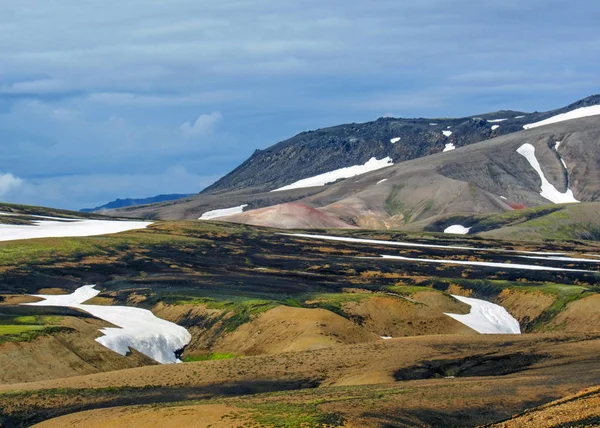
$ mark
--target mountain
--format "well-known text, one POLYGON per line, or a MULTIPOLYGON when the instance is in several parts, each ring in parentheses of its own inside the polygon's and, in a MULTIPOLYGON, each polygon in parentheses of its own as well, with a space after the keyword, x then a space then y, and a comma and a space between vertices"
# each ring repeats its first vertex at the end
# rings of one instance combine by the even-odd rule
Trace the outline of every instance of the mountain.
MULTIPOLYGON (((355 228, 416 230, 441 232, 460 220, 466 229, 484 217, 510 212, 523 212, 512 216, 527 218, 526 209, 556 203, 580 201, 587 205, 600 199, 600 96, 596 95, 556 110, 540 113, 505 111, 458 119, 401 119, 383 118, 370 123, 345 125, 304 133, 254 154, 236 169, 200 193, 184 201, 115 210, 114 215, 160 219, 196 219, 214 210, 237 207, 237 213, 217 218, 221 220, 282 228, 355 228)), ((490 227, 472 231, 491 232, 490 227)))
POLYGON ((119 198, 106 204, 93 208, 84 208, 79 211, 87 213, 119 208, 150 204, 186 198, 191 196, 194 194, 164 194, 152 197, 137 199, 132 198, 120 199, 119 198))

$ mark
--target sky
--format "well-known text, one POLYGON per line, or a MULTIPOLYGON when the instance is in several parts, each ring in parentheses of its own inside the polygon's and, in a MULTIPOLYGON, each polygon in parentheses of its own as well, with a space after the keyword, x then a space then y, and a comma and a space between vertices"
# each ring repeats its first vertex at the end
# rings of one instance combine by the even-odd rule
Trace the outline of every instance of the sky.
POLYGON ((345 123, 371 121, 383 116, 406 117, 459 117, 503 109, 543 112, 600 92, 600 33, 598 29, 600 3, 595 0, 417 0, 319 0, 282 1, 278 0, 1 0, 0 5, 0 201, 76 209, 96 206, 119 197, 146 197, 164 193, 196 193, 228 172, 254 152, 303 131, 345 123))

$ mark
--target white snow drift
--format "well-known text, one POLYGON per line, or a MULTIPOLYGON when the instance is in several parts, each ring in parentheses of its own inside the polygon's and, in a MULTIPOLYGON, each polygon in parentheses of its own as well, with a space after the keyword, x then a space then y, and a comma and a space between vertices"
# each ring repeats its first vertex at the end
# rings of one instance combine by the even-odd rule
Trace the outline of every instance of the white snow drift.
POLYGON ((221 209, 214 210, 203 213, 199 219, 200 220, 209 220, 225 216, 242 213, 244 209, 249 204, 244 204, 239 206, 221 209))
POLYGON ((399 256, 387 255, 382 255, 381 258, 386 259, 404 261, 410 261, 431 263, 448 264, 465 265, 478 266, 493 267, 505 269, 518 269, 540 271, 550 271, 573 272, 597 272, 595 271, 583 270, 549 267, 545 266, 510 263, 486 262, 445 259, 422 259, 399 256))
POLYGON ((497 130, 500 126, 501 125, 493 125, 492 127, 491 125, 491 130, 493 131, 497 130))
POLYGON ((447 313, 445 314, 478 332, 482 334, 521 334, 519 322, 506 311, 503 307, 483 300, 454 295, 451 296, 462 302, 471 306, 470 314, 454 314, 447 313))
POLYGON ((442 131, 443 135, 447 137, 450 137, 451 136, 453 132, 451 131, 446 130, 442 131))
POLYGON ((463 235, 468 234, 471 228, 470 227, 468 228, 461 225, 451 225, 444 230, 444 233, 451 234, 456 234, 463 235))
POLYGON ((56 218, 56 220, 47 220, 33 221, 31 225, 0 224, 0 241, 4 241, 39 238, 58 237, 79 237, 109 234, 145 228, 153 223, 152 222, 132 221, 96 220, 63 219, 56 218))
POLYGON ((69 307, 79 309, 89 313, 118 327, 106 327, 99 330, 105 335, 95 340, 107 348, 125 356, 132 348, 161 363, 165 364, 178 362, 175 352, 184 348, 191 341, 191 336, 185 328, 157 317, 148 310, 132 307, 87 305, 82 303, 99 294, 99 290, 94 289, 94 285, 89 285, 78 288, 74 293, 67 295, 33 295, 45 299, 39 302, 24 304, 34 306, 50 306, 69 307))
POLYGON ((315 176, 300 180, 296 182, 271 191, 274 192, 301 188, 323 186, 328 183, 330 183, 340 179, 348 178, 384 168, 393 165, 393 161, 389 156, 379 160, 373 157, 363 165, 357 165, 339 169, 315 176))
POLYGON ((526 158, 530 164, 538 174, 541 180, 541 190, 540 195, 554 203, 578 203, 579 201, 574 198, 572 190, 568 189, 564 194, 560 192, 547 180, 535 155, 535 149, 533 145, 527 143, 518 148, 517 152, 526 158))
POLYGON ((400 141, 401 139, 401 137, 395 137, 397 138, 393 138, 389 141, 393 144, 394 144, 400 141))
POLYGON ((551 117, 542 121, 537 122, 529 124, 523 126, 524 129, 529 129, 542 126, 565 121, 591 116, 600 115, 600 105, 593 105, 595 106, 584 107, 580 108, 564 113, 551 117))
POLYGON ((443 152, 447 152, 450 151, 455 150, 456 147, 455 146, 453 143, 446 143, 443 152))
POLYGON ((408 242, 379 240, 358 238, 344 237, 326 235, 298 234, 287 234, 283 233, 280 235, 288 236, 311 239, 336 241, 341 242, 360 243, 365 244, 384 245, 405 247, 424 248, 451 249, 457 250, 480 251, 485 251, 509 253, 528 254, 538 255, 557 256, 565 255, 565 253, 539 252, 534 252, 510 250, 494 248, 482 248, 472 247, 450 246, 431 244, 425 244, 408 242))
POLYGON ((507 118, 502 118, 504 119, 497 119, 487 120, 488 123, 498 123, 508 120, 507 118))

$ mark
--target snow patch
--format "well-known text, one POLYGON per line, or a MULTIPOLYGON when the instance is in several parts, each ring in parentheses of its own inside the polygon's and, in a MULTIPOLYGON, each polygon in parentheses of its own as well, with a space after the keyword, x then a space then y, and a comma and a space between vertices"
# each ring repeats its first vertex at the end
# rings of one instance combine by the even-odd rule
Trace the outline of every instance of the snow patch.
POLYGON ((380 336, 381 339, 387 340, 392 339, 392 336, 380 336))
POLYGON ((471 228, 467 228, 461 225, 451 225, 444 230, 444 233, 451 234, 456 234, 463 235, 468 234, 471 228))
POLYGON ((421 248, 426 248, 449 249, 456 250, 479 251, 485 251, 511 253, 541 255, 565 255, 565 253, 537 252, 519 251, 494 248, 479 248, 473 247, 451 246, 415 243, 398 241, 392 241, 358 238, 344 237, 325 235, 299 234, 290 234, 282 233, 283 236, 288 236, 311 239, 356 243, 380 245, 421 248))
POLYGON ((437 123, 429 123, 430 126, 436 126, 439 124, 437 123))
POLYGON ((596 260, 583 258, 576 258, 556 256, 520 256, 518 257, 524 258, 542 260, 556 261, 575 262, 600 263, 600 260, 596 260))
POLYGON ((80 237, 101 235, 121 232, 145 228, 153 223, 152 222, 130 221, 102 220, 82 220, 62 219, 56 220, 48 220, 32 221, 31 225, 0 224, 0 241, 7 241, 25 239, 45 238, 52 237, 80 237))
POLYGON ((526 117, 523 115, 519 115, 521 116, 516 116, 515 119, 520 119, 526 117))
POLYGON ((446 143, 443 152, 447 152, 450 151, 455 150, 456 147, 455 146, 453 143, 446 143))
POLYGON ((487 262, 469 261, 445 259, 426 259, 410 258, 401 256, 383 255, 380 258, 387 259, 405 261, 410 261, 445 264, 468 265, 476 266, 493 267, 505 269, 518 269, 538 271, 549 271, 572 272, 596 272, 594 271, 583 270, 549 267, 545 266, 508 263, 487 262))
POLYGON ((447 315, 478 332, 482 334, 521 334, 519 322, 503 307, 483 300, 465 297, 456 295, 451 295, 456 299, 471 306, 470 314, 456 314, 444 313, 447 315))
POLYGON ((507 118, 502 118, 504 119, 499 119, 487 120, 488 123, 497 123, 502 122, 508 120, 507 118))
POLYGON ((390 143, 394 144, 400 141, 401 139, 401 137, 395 137, 397 138, 392 138, 390 141, 390 143))
POLYGON ((500 196, 501 199, 507 200, 508 199, 504 196, 500 196))
POLYGON ((447 137, 450 137, 452 135, 452 131, 445 130, 441 132, 443 133, 443 135, 447 137))
POLYGON ((578 203, 579 201, 574 198, 572 190, 568 189, 564 194, 560 192, 547 180, 535 155, 535 149, 533 145, 526 143, 521 146, 517 151, 520 154, 526 158, 530 164, 538 174, 541 180, 541 190, 540 195, 554 203, 560 204, 561 203, 578 203))
POLYGON ((595 106, 584 107, 573 110, 566 113, 563 113, 535 123, 529 124, 523 126, 524 129, 530 129, 551 124, 590 116, 600 115, 600 105, 593 105, 595 106))
POLYGON ((493 125, 492 127, 491 125, 491 130, 494 131, 500 127, 500 125, 493 125))
POLYGON ((379 184, 384 182, 387 181, 387 177, 386 179, 383 179, 377 182, 376 184, 379 184))
POLYGON ((98 343, 122 355, 126 355, 132 348, 157 361, 164 364, 179 362, 176 356, 176 352, 184 348, 191 340, 191 335, 185 328, 157 317, 148 310, 133 307, 88 305, 82 303, 99 294, 100 290, 95 290, 93 284, 78 288, 74 293, 67 295, 32 295, 46 300, 39 302, 23 304, 34 306, 50 306, 69 307, 79 309, 89 313, 118 327, 119 328, 106 327, 99 330, 105 335, 95 339, 98 343))
POLYGON ((357 165, 332 171, 312 177, 307 178, 271 191, 274 192, 301 188, 322 186, 340 179, 348 178, 374 171, 393 165, 392 159, 389 156, 379 160, 373 157, 363 165, 357 165))
POLYGON ((239 206, 221 209, 214 210, 203 213, 199 219, 200 220, 209 220, 225 216, 242 213, 244 209, 249 204, 244 204, 239 206))

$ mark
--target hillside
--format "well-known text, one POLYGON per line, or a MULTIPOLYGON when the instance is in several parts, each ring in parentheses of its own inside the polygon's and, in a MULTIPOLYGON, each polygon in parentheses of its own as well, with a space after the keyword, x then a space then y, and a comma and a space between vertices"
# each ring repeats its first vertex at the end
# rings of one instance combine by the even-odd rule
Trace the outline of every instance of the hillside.
POLYGON ((94 208, 85 208, 80 210, 80 212, 97 212, 105 210, 115 209, 134 206, 157 203, 181 199, 191 196, 193 194, 164 194, 146 198, 132 198, 118 199, 96 207, 94 208))
POLYGON ((562 116, 576 116, 583 110, 595 113, 600 96, 593 96, 559 110, 521 115, 516 112, 498 112, 476 119, 416 120, 384 119, 360 125, 346 125, 302 134, 255 154, 237 169, 201 193, 184 201, 121 209, 109 213, 113 215, 154 219, 196 219, 215 210, 239 206, 239 213, 218 219, 264 226, 291 228, 328 227, 444 231, 430 227, 446 218, 464 215, 489 215, 561 202, 595 202, 600 197, 600 115, 555 121, 562 116), (545 126, 525 126, 533 123, 545 126))

